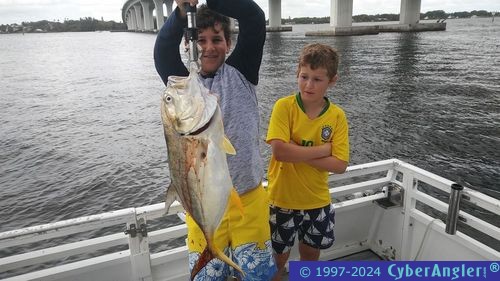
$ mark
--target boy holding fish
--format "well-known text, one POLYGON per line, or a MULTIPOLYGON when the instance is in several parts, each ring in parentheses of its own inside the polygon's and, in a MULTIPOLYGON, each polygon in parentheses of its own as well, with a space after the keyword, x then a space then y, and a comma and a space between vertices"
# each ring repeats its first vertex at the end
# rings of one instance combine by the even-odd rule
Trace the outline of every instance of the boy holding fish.
MULTIPOLYGON (((270 280, 276 271, 271 247, 267 193, 262 186, 263 166, 259 148, 259 116, 255 89, 258 82, 258 76, 266 33, 264 13, 256 3, 250 0, 207 0, 207 5, 200 6, 196 13, 196 23, 198 30, 198 43, 202 50, 200 56, 201 66, 199 77, 204 86, 217 96, 222 115, 225 133, 235 149, 237 155, 227 155, 227 161, 232 183, 239 195, 242 204, 243 214, 240 206, 230 201, 212 242, 227 255, 231 253, 232 258, 245 274, 233 273, 241 280, 270 280), (237 43, 231 54, 226 58, 231 46, 231 34, 228 16, 238 19, 239 33, 237 43)), ((154 55, 156 69, 167 86, 168 76, 188 76, 189 72, 181 59, 179 51, 184 29, 187 25, 186 11, 183 3, 189 3, 192 7, 198 4, 198 0, 176 0, 177 7, 160 30, 155 44, 154 55)), ((189 265, 195 280, 225 280, 231 275, 229 266, 219 259, 206 258, 203 254, 207 243, 203 232, 188 214, 187 220, 188 234, 189 265)), ((222 208, 227 202, 220 202, 222 208)))
POLYGON ((273 149, 268 171, 270 206, 270 220, 272 244, 275 255, 278 271, 273 280, 281 280, 282 275, 297 233, 298 233, 300 260, 314 261, 319 259, 320 250, 330 247, 334 241, 334 213, 328 186, 328 172, 341 173, 345 172, 349 159, 348 123, 344 111, 338 106, 329 101, 326 96, 328 89, 334 86, 338 78, 338 71, 339 56, 336 50, 326 45, 316 43, 305 46, 300 55, 297 73, 298 88, 300 92, 280 99, 275 103, 271 116, 266 141, 273 149))

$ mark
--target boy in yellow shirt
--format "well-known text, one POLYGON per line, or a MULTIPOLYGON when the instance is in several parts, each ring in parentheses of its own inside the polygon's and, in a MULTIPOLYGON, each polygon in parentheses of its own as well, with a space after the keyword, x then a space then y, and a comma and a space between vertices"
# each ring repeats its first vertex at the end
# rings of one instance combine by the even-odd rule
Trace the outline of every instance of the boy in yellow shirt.
POLYGON ((336 50, 326 45, 316 43, 305 46, 300 55, 297 74, 299 93, 279 99, 275 104, 272 112, 266 142, 272 146, 272 155, 268 171, 270 206, 270 220, 272 243, 278 270, 273 280, 280 280, 296 236, 298 232, 300 260, 318 260, 321 249, 325 249, 331 246, 334 240, 333 230, 335 213, 332 205, 328 187, 328 172, 343 173, 347 168, 349 157, 348 125, 344 111, 326 98, 327 90, 335 85, 338 78, 337 72, 339 60, 339 56, 336 50))

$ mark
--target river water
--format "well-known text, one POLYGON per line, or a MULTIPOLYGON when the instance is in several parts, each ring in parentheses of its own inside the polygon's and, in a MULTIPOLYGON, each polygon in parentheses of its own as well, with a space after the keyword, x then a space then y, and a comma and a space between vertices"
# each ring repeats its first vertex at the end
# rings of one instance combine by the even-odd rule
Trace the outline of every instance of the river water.
MULTIPOLYGON (((84 33, 14 34, 0 36, 0 232, 18 228, 130 207, 136 207, 161 202, 168 182, 167 157, 159 111, 160 94, 164 87, 155 70, 152 57, 155 34, 94 32, 84 33)), ((304 37, 305 30, 326 29, 329 25, 295 25, 292 32, 267 34, 258 92, 261 112, 261 136, 264 141, 272 103, 296 89, 295 73, 298 55, 304 45, 311 42, 322 42, 336 47, 341 52, 340 78, 336 87, 328 94, 330 99, 345 109, 350 125, 351 165, 391 158, 398 158, 500 199, 500 22, 489 19, 448 20, 447 32, 385 33, 377 35, 345 37, 304 37)), ((262 156, 269 160, 269 147, 262 141, 262 156)))

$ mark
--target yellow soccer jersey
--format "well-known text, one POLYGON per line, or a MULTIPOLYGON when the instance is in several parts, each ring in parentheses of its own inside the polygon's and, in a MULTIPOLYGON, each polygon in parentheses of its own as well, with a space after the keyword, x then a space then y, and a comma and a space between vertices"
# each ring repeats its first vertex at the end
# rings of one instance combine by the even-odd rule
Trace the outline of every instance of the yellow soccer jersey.
MULTIPOLYGON (((274 105, 269 125, 266 142, 276 139, 289 143, 291 139, 296 143, 305 146, 317 146, 331 141, 332 146, 332 155, 341 160, 349 162, 349 154, 348 124, 344 111, 333 103, 328 102, 321 114, 313 120, 309 119, 303 109, 299 93, 279 99, 274 105)), ((268 170, 268 190, 271 204, 282 208, 303 210, 323 207, 331 202, 328 187, 328 172, 300 162, 296 163, 279 162, 272 155, 268 170)))

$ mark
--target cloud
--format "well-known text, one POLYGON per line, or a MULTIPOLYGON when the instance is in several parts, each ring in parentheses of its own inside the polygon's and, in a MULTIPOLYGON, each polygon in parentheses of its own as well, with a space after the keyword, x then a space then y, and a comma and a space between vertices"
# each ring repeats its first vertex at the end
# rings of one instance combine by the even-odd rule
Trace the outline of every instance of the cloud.
POLYGON ((0 24, 16 23, 20 23, 24 21, 55 20, 74 19, 78 19, 82 17, 93 17, 99 19, 102 17, 106 20, 110 20, 121 21, 121 9, 124 1, 120 0, 111 0, 107 1, 95 0, 32 0, 20 0, 16 1, 8 0, 0 0, 0 24))

